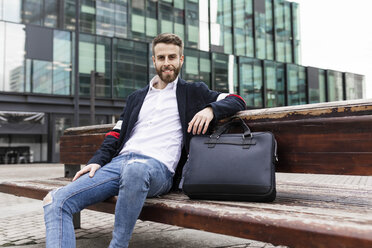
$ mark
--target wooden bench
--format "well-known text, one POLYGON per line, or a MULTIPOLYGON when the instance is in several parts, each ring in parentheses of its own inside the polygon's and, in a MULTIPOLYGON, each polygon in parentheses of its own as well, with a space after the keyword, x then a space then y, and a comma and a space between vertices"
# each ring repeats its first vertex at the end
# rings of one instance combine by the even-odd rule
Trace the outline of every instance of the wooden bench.
MULTIPOLYGON (((174 191, 159 198, 147 199, 139 219, 191 228, 294 247, 372 247, 372 101, 359 100, 345 102, 317 104, 244 111, 237 114, 244 119, 254 131, 270 131, 274 133, 278 142, 278 150, 279 162, 277 166, 277 176, 277 199, 272 203, 260 203, 205 201, 190 200, 181 192, 174 191), (354 178, 361 182, 339 183, 334 181, 346 181, 354 178), (360 175, 362 176, 345 178, 345 175, 360 175), (296 174, 298 173, 316 173, 314 174, 296 174)), ((80 166, 88 161, 94 151, 99 148, 105 134, 114 125, 102 125, 67 129, 61 139, 61 160, 65 165, 65 177, 71 177, 80 166)), ((1 192, 38 199, 42 199, 50 190, 68 184, 69 178, 1 183, 0 188, 1 192)), ((116 197, 89 207, 89 209, 110 213, 114 213, 116 197)))

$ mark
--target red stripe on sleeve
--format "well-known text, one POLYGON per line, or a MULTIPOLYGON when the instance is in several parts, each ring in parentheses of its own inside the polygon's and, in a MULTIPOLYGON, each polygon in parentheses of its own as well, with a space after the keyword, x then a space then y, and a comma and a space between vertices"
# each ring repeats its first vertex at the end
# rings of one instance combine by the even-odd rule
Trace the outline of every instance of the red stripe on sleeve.
POLYGON ((108 135, 113 136, 118 139, 120 135, 120 133, 113 131, 108 132, 105 136, 106 138, 108 135))
POLYGON ((228 97, 230 96, 234 96, 239 98, 246 104, 245 100, 240 96, 235 94, 229 94, 228 97))

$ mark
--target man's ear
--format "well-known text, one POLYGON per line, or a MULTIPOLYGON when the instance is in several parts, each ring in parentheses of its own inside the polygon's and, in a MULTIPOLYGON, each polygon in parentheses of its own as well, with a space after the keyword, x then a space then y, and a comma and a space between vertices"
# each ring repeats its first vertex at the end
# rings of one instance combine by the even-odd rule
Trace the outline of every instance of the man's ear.
POLYGON ((183 65, 184 61, 184 56, 183 54, 180 58, 181 67, 183 65))
POLYGON ((152 56, 152 59, 154 67, 156 67, 155 64, 155 58, 156 57, 152 56))

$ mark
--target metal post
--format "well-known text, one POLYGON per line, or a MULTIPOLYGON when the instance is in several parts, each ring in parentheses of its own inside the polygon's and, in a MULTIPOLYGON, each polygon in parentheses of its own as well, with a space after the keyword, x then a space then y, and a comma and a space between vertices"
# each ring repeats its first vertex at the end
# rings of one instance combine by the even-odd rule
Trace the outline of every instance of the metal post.
MULTIPOLYGON (((79 0, 75 0, 75 34, 75 82, 74 103, 74 126, 77 127, 79 126, 79 87, 80 89, 79 82, 79 33, 80 31, 79 26, 80 6, 80 2, 79 0)), ((74 228, 77 229, 81 227, 81 218, 80 212, 77 213, 73 215, 73 220, 74 228)), ((74 170, 72 167, 74 166, 70 166, 66 165, 65 168, 67 176, 69 177, 73 176, 76 169, 80 169, 79 166, 75 166, 74 170)))
POLYGON ((93 125, 95 124, 95 78, 96 74, 94 70, 91 71, 90 82, 90 124, 93 125))
POLYGON ((79 0, 75 0, 76 7, 75 16, 75 82, 74 103, 74 125, 75 127, 79 126, 79 75, 79 24, 80 6, 80 2, 79 0))

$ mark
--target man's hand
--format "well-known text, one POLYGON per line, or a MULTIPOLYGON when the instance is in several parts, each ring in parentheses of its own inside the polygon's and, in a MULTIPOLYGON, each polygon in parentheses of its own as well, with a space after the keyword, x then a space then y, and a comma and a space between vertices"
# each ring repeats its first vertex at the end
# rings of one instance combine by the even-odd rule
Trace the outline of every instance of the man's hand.
POLYGON ((195 136, 195 134, 200 134, 202 131, 202 134, 205 134, 208 128, 210 123, 212 120, 214 116, 213 110, 212 107, 207 107, 197 113, 189 123, 188 126, 188 133, 192 132, 195 136))
POLYGON ((89 164, 84 167, 79 171, 77 172, 72 181, 74 181, 84 174, 88 172, 89 172, 89 177, 93 177, 96 171, 101 168, 101 165, 93 163, 94 164, 89 164))

